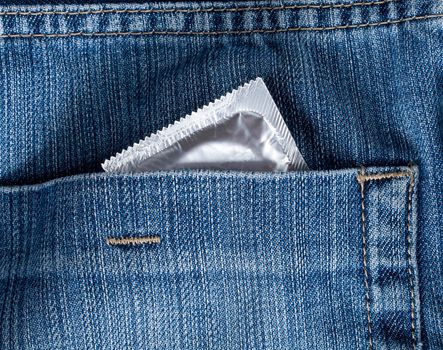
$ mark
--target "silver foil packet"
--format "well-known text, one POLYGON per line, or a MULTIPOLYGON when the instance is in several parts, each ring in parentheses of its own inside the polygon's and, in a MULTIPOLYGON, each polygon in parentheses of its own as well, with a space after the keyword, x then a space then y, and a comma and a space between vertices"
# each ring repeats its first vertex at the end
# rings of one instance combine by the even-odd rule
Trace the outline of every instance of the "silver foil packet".
POLYGON ((181 169, 198 169, 256 171, 278 171, 305 170, 307 166, 278 109, 262 79, 257 78, 191 114, 149 136, 101 164, 106 172, 131 173, 181 169))

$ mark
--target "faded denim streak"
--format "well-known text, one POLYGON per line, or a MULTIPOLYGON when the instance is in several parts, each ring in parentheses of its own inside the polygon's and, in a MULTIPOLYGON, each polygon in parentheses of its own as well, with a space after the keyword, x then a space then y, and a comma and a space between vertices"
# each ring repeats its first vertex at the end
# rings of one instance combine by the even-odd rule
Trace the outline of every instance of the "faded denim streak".
POLYGON ((0 349, 443 349, 443 242, 441 220, 443 216, 443 2, 435 0, 383 0, 370 3, 345 0, 225 2, 169 2, 89 4, 43 5, 16 0, 16 5, 0 5, 0 349), (109 156, 257 76, 263 77, 312 172, 278 173, 175 171, 133 175, 114 175, 101 172, 100 163, 109 156), (106 244, 111 239, 152 237, 160 236, 160 243, 123 246, 106 244))

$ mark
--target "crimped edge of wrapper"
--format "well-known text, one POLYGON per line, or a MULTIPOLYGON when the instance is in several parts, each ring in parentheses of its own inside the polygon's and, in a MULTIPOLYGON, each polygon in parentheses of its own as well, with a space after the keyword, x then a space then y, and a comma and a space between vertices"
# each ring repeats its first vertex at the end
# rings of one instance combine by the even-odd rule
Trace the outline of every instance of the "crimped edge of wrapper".
POLYGON ((123 150, 102 163, 102 168, 107 172, 131 172, 130 169, 136 168, 137 164, 159 153, 178 141, 187 137, 197 131, 218 123, 236 113, 244 111, 254 112, 260 115, 274 131, 278 141, 288 157, 289 165, 289 170, 304 170, 308 168, 291 134, 262 78, 256 78, 199 109, 167 126, 123 150))

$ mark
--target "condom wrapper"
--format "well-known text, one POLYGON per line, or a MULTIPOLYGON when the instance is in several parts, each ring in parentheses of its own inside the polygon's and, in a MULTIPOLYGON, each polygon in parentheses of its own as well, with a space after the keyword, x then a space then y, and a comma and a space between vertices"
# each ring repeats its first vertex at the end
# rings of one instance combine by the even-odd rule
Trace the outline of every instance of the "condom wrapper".
POLYGON ((102 166, 106 172, 123 173, 133 173, 185 169, 236 170, 241 171, 269 171, 280 172, 309 169, 304 160, 268 89, 261 78, 257 78, 185 117, 151 135, 104 162, 102 166))

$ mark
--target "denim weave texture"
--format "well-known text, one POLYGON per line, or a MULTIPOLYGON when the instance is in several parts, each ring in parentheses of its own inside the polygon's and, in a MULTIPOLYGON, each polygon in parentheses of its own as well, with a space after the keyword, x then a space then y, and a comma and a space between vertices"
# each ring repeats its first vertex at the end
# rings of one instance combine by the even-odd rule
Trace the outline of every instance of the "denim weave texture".
POLYGON ((366 2, 344 0, 266 1, 103 3, 0 1, 0 298, 0 349, 443 349, 443 241, 441 220, 443 216, 443 2, 435 0, 386 0, 366 2), (175 171, 136 175, 103 173, 99 164, 115 153, 254 78, 262 76, 311 171, 274 173, 175 171), (154 239, 153 243, 123 245, 124 239, 154 239))

